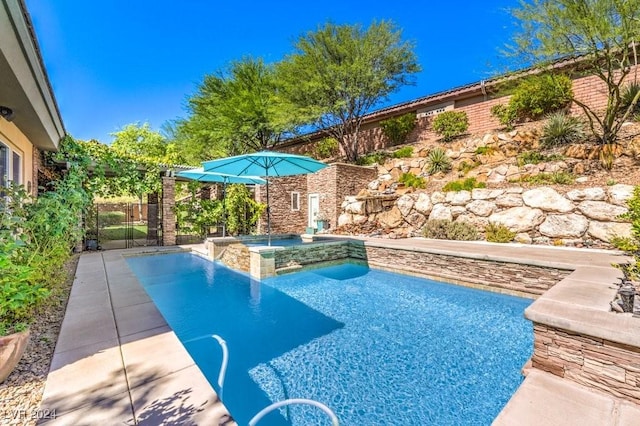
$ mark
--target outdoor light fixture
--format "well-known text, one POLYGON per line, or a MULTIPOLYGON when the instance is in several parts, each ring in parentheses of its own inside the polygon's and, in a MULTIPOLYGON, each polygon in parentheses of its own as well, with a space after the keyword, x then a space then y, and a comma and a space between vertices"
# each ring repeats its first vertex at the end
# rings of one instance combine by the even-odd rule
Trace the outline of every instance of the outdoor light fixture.
POLYGON ((2 116, 5 120, 9 121, 9 122, 13 120, 14 116, 14 112, 11 108, 4 106, 0 106, 0 116, 2 116))

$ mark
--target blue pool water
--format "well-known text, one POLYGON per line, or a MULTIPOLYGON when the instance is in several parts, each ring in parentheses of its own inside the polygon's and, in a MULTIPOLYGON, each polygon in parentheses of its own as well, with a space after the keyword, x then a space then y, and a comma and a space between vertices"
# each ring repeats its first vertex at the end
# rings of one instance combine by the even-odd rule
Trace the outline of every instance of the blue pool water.
MULTIPOLYGON (((529 300, 375 270, 352 264, 341 265, 276 277, 258 282, 223 266, 189 254, 167 255, 129 258, 128 263, 177 335, 215 389, 221 360, 221 349, 211 335, 218 334, 227 341, 230 358, 222 399, 238 423, 245 424, 258 411, 273 402, 288 398, 311 398, 324 403, 335 411, 343 425, 489 425, 522 381, 520 369, 530 355, 532 346, 531 324, 522 317, 529 300)), ((292 406, 264 417, 260 425, 318 425, 331 424, 317 408, 292 406)))

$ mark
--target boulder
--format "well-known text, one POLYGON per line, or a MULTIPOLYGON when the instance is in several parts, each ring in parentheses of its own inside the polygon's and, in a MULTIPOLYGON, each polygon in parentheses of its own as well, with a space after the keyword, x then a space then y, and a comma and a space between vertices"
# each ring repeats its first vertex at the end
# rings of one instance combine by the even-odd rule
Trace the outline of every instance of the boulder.
POLYGON ((470 212, 477 216, 486 217, 490 215, 495 211, 496 207, 495 203, 484 200, 474 200, 466 205, 466 209, 470 212))
POLYGON ((611 204, 601 201, 583 201, 578 206, 578 210, 585 216, 590 219, 608 222, 621 222, 625 220, 619 218, 620 215, 625 213, 629 210, 624 207, 611 204))
POLYGON ((632 228, 630 223, 603 222, 591 221, 588 228, 587 233, 592 237, 601 241, 610 242, 613 237, 630 237, 632 228))
POLYGON ((446 196, 444 193, 440 192, 433 192, 431 196, 431 200, 432 204, 436 204, 443 203, 446 201, 446 196))
POLYGON ((471 195, 470 191, 462 190, 464 191, 454 191, 446 193, 446 202, 452 205, 457 206, 463 206, 467 204, 471 199, 471 195))
POLYGON ((498 189, 494 189, 476 188, 471 191, 472 199, 475 200, 485 200, 494 199, 503 194, 505 190, 498 189))
POLYGON ((428 193, 419 193, 413 207, 415 210, 423 214, 427 215, 431 212, 432 206, 431 200, 428 193))
POLYGON ((522 195, 514 193, 506 193, 496 198, 495 202, 496 206, 504 208, 513 207, 518 207, 523 205, 522 195))
POLYGON ((415 229, 420 229, 425 224, 426 220, 426 216, 414 210, 409 216, 405 217, 405 221, 412 227, 415 229))
POLYGON ((515 242, 523 244, 532 244, 533 241, 531 237, 528 233, 519 233, 515 235, 514 240, 515 242))
POLYGON ((352 217, 352 222, 359 225, 368 222, 369 217, 365 215, 360 215, 354 214, 352 217))
POLYGON ((443 204, 435 204, 433 207, 429 216, 429 220, 453 220, 453 216, 451 210, 451 208, 443 204))
POLYGON ((546 211, 566 213, 572 211, 574 207, 573 203, 568 199, 564 197, 550 187, 539 187, 541 188, 536 188, 526 191, 522 194, 522 198, 525 205, 533 208, 537 208, 546 211))
POLYGON ((415 201, 412 195, 406 194, 400 197, 396 202, 396 204, 402 215, 403 216, 408 216, 413 208, 415 201))
POLYGON ((588 227, 588 221, 584 216, 572 213, 573 214, 561 215, 549 214, 539 228, 540 233, 543 235, 554 238, 567 238, 565 237, 577 238, 583 236, 588 227))
POLYGON ((479 217, 471 213, 467 212, 456 217, 455 222, 464 222, 470 224, 474 226, 481 231, 485 229, 489 222, 487 217, 479 217))
POLYGON ((573 201, 604 201, 607 195, 604 189, 597 187, 592 188, 577 189, 570 191, 566 194, 567 198, 573 201))
POLYGON ((400 226, 403 222, 403 218, 401 213, 397 206, 394 206, 391 210, 381 213, 377 217, 378 222, 384 227, 391 228, 395 228, 400 226))
POLYGON ((528 231, 534 228, 544 220, 544 215, 542 210, 523 206, 521 207, 514 207, 500 212, 494 213, 489 217, 489 222, 494 222, 501 223, 514 232, 518 233, 528 231))
POLYGON ((453 218, 454 219, 455 219, 459 216, 466 213, 467 211, 465 207, 463 206, 451 206, 451 214, 453 218))
POLYGON ((338 218, 338 225, 339 227, 351 224, 353 223, 353 215, 348 213, 342 213, 338 218))
POLYGON ((355 214, 359 214, 361 215, 365 214, 364 202, 362 201, 354 201, 344 206, 344 211, 347 213, 355 214))
POLYGON ((609 200, 612 204, 623 206, 627 206, 627 202, 633 195, 634 186, 630 185, 621 184, 617 184, 612 186, 608 188, 609 200))

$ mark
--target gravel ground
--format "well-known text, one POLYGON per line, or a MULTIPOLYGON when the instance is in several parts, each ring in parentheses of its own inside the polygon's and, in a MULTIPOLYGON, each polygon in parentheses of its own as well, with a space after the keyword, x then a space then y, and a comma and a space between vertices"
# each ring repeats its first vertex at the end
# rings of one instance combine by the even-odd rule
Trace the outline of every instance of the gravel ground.
POLYGON ((30 328, 31 332, 30 341, 20 362, 13 372, 0 386, 0 425, 35 425, 38 417, 45 414, 38 411, 51 361, 60 329, 80 254, 75 254, 65 266, 67 273, 67 279, 50 299, 51 303, 43 307, 36 317, 30 328))

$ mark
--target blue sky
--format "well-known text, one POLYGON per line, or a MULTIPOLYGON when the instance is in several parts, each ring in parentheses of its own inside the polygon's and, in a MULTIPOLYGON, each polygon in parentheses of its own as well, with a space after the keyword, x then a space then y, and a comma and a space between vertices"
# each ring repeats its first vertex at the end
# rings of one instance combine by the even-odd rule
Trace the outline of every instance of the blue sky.
POLYGON ((464 84, 480 81, 506 69, 499 51, 511 39, 513 19, 506 9, 517 6, 517 0, 423 2, 325 0, 312 2, 264 1, 245 1, 187 0, 180 2, 161 0, 99 0, 93 1, 61 0, 26 0, 37 35, 47 69, 68 134, 80 139, 96 139, 108 143, 113 139, 109 134, 130 123, 147 122, 158 131, 165 121, 186 116, 185 103, 205 74, 211 73, 244 56, 262 57, 268 62, 276 62, 292 51, 294 42, 300 34, 314 29, 328 21, 340 24, 359 23, 366 26, 374 20, 392 20, 403 32, 403 38, 414 41, 419 62, 424 70, 417 76, 417 84, 403 89, 380 107, 406 101, 464 84))

